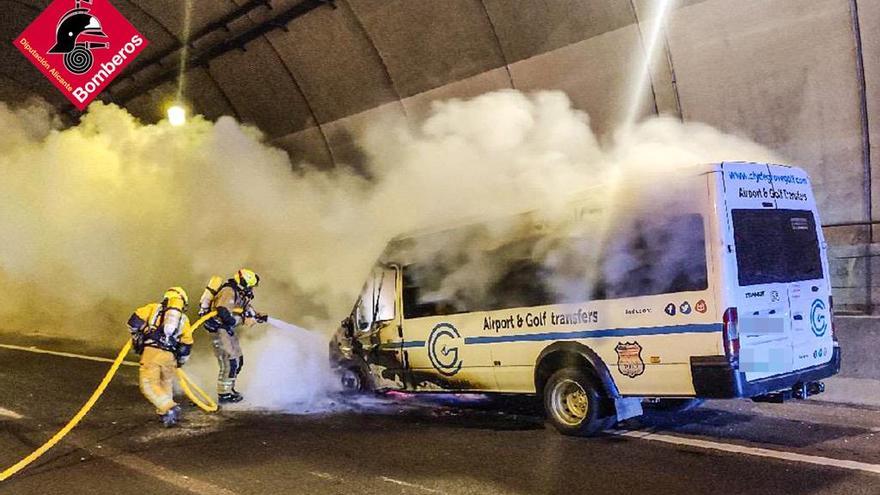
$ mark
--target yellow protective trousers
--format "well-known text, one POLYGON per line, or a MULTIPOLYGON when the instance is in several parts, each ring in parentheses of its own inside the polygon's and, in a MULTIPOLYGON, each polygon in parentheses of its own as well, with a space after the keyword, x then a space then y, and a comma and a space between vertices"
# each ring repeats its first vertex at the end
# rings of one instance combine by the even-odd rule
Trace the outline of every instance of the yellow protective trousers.
POLYGON ((173 381, 176 373, 177 361, 173 353, 153 347, 147 346, 143 352, 140 363, 139 379, 141 392, 156 408, 157 414, 163 415, 176 405, 173 399, 173 381))
POLYGON ((217 390, 218 394, 227 394, 233 392, 236 379, 243 365, 243 356, 237 335, 228 333, 225 328, 221 328, 212 334, 212 343, 215 355, 218 361, 219 371, 217 390))

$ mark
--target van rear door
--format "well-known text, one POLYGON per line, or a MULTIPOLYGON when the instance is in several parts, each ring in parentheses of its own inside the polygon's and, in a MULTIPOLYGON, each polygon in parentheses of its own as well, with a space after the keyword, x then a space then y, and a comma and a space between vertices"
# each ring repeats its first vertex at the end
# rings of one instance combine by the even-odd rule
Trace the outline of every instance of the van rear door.
POLYGON ((830 290, 820 226, 808 177, 801 169, 754 163, 724 163, 723 172, 729 217, 732 230, 736 280, 732 281, 732 298, 739 312, 740 366, 749 381, 789 372, 827 362, 831 357, 830 321, 828 315, 830 290))
POLYGON ((809 178, 803 170, 775 165, 769 165, 774 187, 777 192, 776 205, 779 210, 801 211, 805 214, 792 215, 788 220, 789 240, 787 247, 790 257, 794 260, 790 266, 788 289, 791 317, 793 347, 793 369, 797 370, 827 363, 832 359, 833 339, 831 324, 831 292, 830 273, 827 258, 827 247, 809 178))

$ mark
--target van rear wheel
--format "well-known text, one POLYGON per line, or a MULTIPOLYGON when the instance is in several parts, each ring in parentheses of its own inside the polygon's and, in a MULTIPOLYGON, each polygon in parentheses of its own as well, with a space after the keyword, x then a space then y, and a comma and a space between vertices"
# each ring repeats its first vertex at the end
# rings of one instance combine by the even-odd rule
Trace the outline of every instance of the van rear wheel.
POLYGON ((562 434, 574 436, 592 436, 608 426, 608 422, 602 416, 602 400, 597 386, 594 379, 584 371, 576 368, 564 368, 554 373, 547 382, 543 390, 543 400, 547 417, 553 426, 562 434))

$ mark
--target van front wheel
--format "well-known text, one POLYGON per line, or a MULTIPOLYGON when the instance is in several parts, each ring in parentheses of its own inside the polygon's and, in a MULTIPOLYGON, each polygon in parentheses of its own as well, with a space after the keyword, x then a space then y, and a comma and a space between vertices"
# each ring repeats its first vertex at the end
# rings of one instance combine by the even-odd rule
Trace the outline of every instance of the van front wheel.
POLYGON ((594 380, 584 371, 574 368, 564 368, 554 373, 543 388, 543 397, 546 414, 549 420, 561 434, 576 436, 590 436, 596 434, 605 427, 607 422, 602 419, 601 402, 601 396, 594 380))
POLYGON ((367 382, 363 374, 359 369, 352 367, 348 367, 340 369, 339 374, 341 387, 344 394, 357 394, 365 392, 369 390, 367 382))

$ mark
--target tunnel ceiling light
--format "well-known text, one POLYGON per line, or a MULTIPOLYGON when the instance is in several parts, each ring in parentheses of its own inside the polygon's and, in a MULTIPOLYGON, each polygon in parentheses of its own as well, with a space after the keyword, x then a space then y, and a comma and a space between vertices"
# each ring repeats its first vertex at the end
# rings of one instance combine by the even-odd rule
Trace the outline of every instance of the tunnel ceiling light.
POLYGON ((185 124, 186 120, 186 110, 182 106, 174 105, 168 108, 167 113, 169 123, 173 126, 181 126, 185 124))

